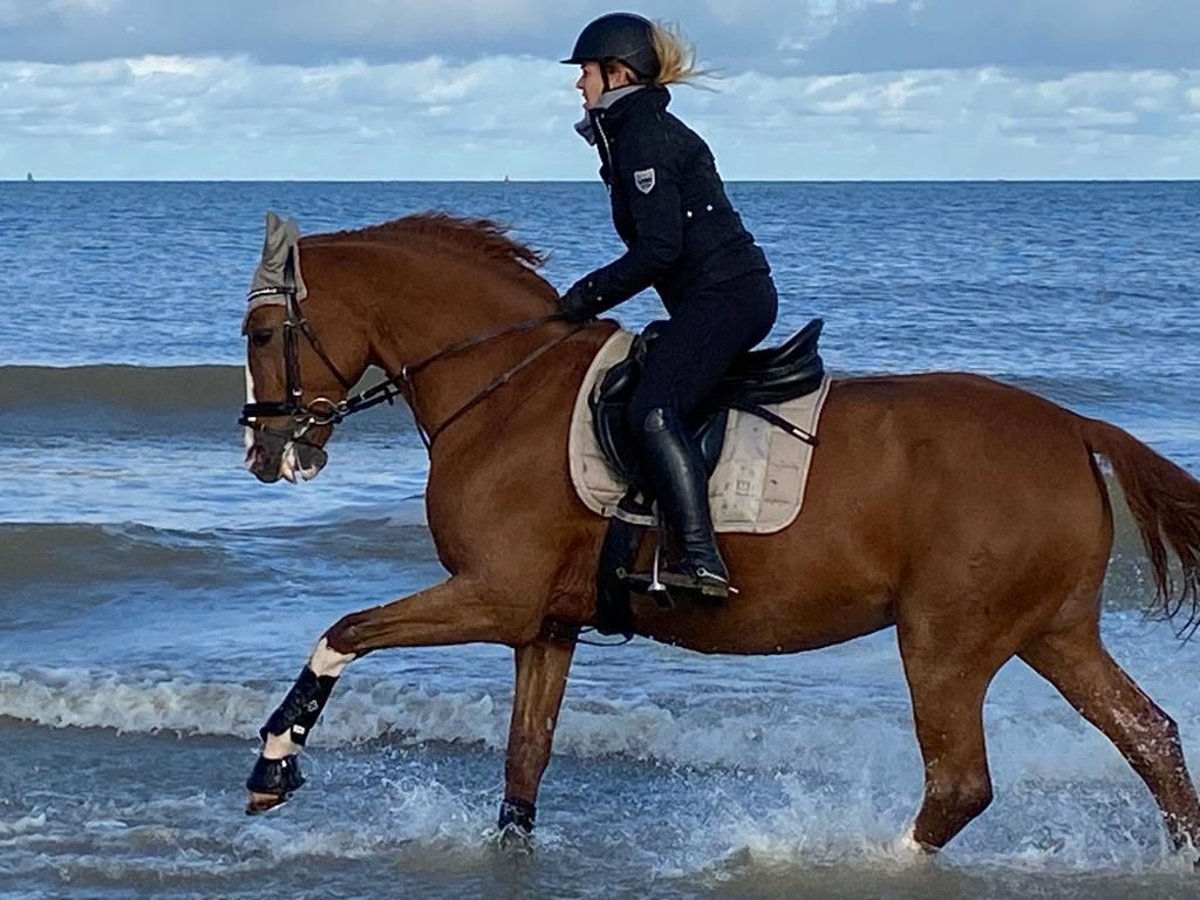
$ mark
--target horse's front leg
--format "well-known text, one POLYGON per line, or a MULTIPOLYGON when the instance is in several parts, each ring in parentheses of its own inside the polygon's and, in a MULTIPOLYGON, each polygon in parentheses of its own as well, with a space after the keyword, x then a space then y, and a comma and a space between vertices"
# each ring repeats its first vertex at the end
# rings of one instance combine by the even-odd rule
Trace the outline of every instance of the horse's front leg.
POLYGON ((539 785, 549 760, 557 720, 576 643, 578 627, 560 625, 555 631, 543 633, 533 644, 517 648, 515 652, 516 666, 515 691, 505 765, 505 796, 500 808, 499 827, 505 829, 511 826, 527 834, 532 831, 536 812, 536 801, 539 785))
POLYGON ((262 812, 284 803, 304 782, 298 766, 298 754, 328 700, 337 679, 351 661, 369 652, 390 647, 442 645, 476 642, 502 643, 518 646, 531 642, 537 635, 544 610, 535 601, 511 599, 513 595, 485 586, 481 580, 465 576, 456 576, 436 586, 400 600, 345 616, 324 634, 288 694, 260 731, 264 747, 246 783, 250 796, 247 813, 262 812))

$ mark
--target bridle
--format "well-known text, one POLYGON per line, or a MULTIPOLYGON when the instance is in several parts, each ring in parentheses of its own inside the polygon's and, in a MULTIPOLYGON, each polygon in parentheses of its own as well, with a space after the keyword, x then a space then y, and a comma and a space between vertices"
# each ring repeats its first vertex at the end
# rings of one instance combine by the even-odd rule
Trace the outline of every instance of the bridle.
POLYGON ((340 407, 345 404, 322 396, 306 404, 302 401, 303 389, 300 375, 297 331, 304 336, 314 351, 348 393, 354 385, 339 371, 322 346, 301 310, 295 286, 263 288, 249 292, 246 299, 255 307, 266 305, 282 305, 285 313, 283 328, 283 352, 285 371, 285 398, 279 401, 246 403, 243 407, 239 424, 256 429, 269 430, 256 420, 262 418, 287 416, 300 425, 307 427, 336 424, 345 416, 340 407))
POLYGON ((429 453, 437 437, 518 373, 549 351, 577 333, 584 326, 578 325, 542 343, 513 366, 491 381, 430 430, 421 421, 417 406, 415 376, 427 367, 468 350, 504 337, 531 331, 552 322, 566 321, 561 313, 548 314, 491 330, 455 343, 415 363, 403 367, 383 381, 340 401, 323 396, 304 403, 299 360, 299 335, 303 336, 329 371, 348 393, 355 387, 338 369, 323 347, 301 309, 295 284, 258 288, 247 295, 252 310, 262 305, 278 305, 284 307, 283 348, 285 372, 285 398, 280 401, 245 403, 238 422, 246 428, 300 442, 311 428, 337 425, 350 415, 383 403, 394 404, 396 397, 406 395, 424 446, 429 453), (287 416, 293 422, 291 431, 270 428, 259 419, 287 416))

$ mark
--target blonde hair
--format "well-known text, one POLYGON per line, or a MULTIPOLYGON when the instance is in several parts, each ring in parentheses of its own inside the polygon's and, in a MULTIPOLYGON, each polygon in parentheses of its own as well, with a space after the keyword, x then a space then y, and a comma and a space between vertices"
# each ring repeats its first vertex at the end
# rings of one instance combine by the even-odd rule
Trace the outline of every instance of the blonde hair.
POLYGON ((660 71, 654 82, 660 85, 683 84, 690 83, 696 78, 710 75, 710 72, 698 68, 696 47, 686 36, 678 25, 661 20, 653 20, 651 38, 660 66, 660 71))

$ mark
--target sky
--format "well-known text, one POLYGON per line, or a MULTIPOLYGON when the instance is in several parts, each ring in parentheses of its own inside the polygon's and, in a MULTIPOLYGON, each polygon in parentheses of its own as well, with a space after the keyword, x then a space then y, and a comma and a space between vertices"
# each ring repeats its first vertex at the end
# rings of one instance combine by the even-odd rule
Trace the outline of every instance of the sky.
MULTIPOLYGON (((597 159, 571 128, 582 112, 573 67, 561 65, 582 25, 614 6, 583 0, 0 0, 0 178, 129 179, 595 179, 597 159)), ((727 179, 851 179, 1200 178, 1200 0, 649 0, 633 10, 678 24, 696 42, 702 64, 718 73, 698 88, 675 87, 672 110, 707 138, 727 179)))

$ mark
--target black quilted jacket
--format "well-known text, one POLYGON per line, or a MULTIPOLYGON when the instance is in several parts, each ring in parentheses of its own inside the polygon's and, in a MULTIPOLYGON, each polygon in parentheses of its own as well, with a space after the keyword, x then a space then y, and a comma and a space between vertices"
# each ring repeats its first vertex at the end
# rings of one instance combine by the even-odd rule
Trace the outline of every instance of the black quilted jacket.
POLYGON ((614 226, 628 249, 620 258, 582 278, 579 283, 597 314, 653 285, 669 311, 677 310, 690 293, 754 271, 770 271, 765 257, 728 199, 709 147, 698 135, 667 110, 671 95, 665 87, 650 86, 622 97, 609 108, 589 111, 602 164, 601 176, 609 187, 614 226))

